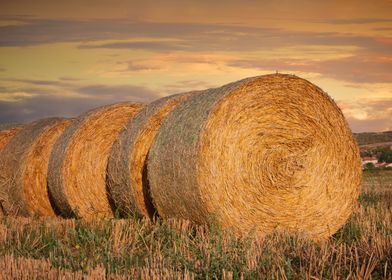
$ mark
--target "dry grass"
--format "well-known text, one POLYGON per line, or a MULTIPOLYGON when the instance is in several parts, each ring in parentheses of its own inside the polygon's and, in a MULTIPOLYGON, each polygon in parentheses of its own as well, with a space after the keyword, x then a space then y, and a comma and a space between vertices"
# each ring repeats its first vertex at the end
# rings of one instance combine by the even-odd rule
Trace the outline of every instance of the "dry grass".
POLYGON ((142 109, 143 104, 127 102, 101 107, 84 114, 74 121, 72 125, 67 128, 54 146, 49 165, 48 187, 54 203, 57 208, 59 213, 64 216, 75 216, 87 218, 96 218, 113 216, 107 195, 106 186, 106 171, 109 154, 112 146, 121 130, 128 122, 133 117, 142 109))
POLYGON ((388 279, 392 279, 392 172, 383 171, 376 173, 365 173, 363 187, 359 202, 353 214, 344 226, 328 242, 316 243, 299 236, 280 233, 273 233, 262 238, 249 234, 240 238, 218 226, 195 226, 186 221, 173 220, 165 221, 158 220, 152 222, 147 219, 107 220, 97 221, 26 218, 16 218, 7 217, 0 220, 0 279, 11 279, 22 277, 29 279, 58 279, 62 274, 64 279, 140 279, 388 279))
POLYGON ((261 235, 280 229, 303 234, 315 239, 327 238, 337 231, 346 221, 352 211, 360 192, 361 166, 358 148, 342 113, 331 98, 319 88, 307 81, 291 75, 275 74, 246 79, 190 97, 172 111, 162 123, 149 152, 147 170, 152 199, 159 215, 164 218, 179 218, 188 219, 202 224, 207 223, 210 216, 214 214, 217 223, 223 227, 232 228, 241 235, 253 229, 261 235))

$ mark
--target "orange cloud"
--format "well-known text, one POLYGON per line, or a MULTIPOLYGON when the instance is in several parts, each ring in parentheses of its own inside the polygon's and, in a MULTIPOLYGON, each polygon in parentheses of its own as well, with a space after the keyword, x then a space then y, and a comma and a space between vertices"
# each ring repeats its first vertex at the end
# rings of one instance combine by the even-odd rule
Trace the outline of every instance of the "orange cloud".
POLYGON ((240 78, 276 71, 293 72, 320 83, 326 91, 334 92, 334 97, 344 101, 339 103, 354 130, 381 130, 390 127, 390 104, 387 98, 392 92, 392 1, 336 1, 265 1, 246 0, 242 1, 190 1, 170 0, 159 3, 151 0, 139 1, 114 0, 109 4, 104 0, 68 1, 63 2, 44 0, 31 1, 23 0, 3 0, 0 5, 0 93, 4 99, 0 103, 0 121, 26 121, 56 113, 71 116, 93 106, 133 98, 147 101, 165 94, 220 85, 240 78))

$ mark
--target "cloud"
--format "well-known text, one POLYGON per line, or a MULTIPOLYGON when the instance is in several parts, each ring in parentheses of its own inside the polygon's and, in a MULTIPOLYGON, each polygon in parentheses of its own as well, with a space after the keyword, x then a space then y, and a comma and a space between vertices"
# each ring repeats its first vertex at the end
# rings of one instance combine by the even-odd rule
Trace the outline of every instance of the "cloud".
POLYGON ((351 129, 355 132, 382 131, 392 130, 392 98, 376 99, 364 98, 357 101, 345 101, 342 109, 350 125, 351 129))
POLYGON ((347 18, 343 19, 331 19, 323 21, 324 23, 337 24, 343 24, 341 25, 348 24, 363 24, 382 23, 388 23, 392 22, 392 19, 384 18, 347 18))
MULTIPOLYGON (((113 67, 112 76, 116 78, 131 75, 145 81, 144 71, 161 70, 157 73, 146 73, 157 79, 154 83, 161 84, 164 79, 168 79, 169 85, 162 85, 162 93, 174 93, 214 86, 214 71, 220 75, 228 71, 236 74, 252 72, 246 69, 257 69, 265 71, 287 71, 317 73, 323 76, 350 83, 352 87, 362 87, 362 83, 392 83, 392 38, 372 35, 366 36, 353 35, 347 27, 334 27, 334 30, 346 30, 341 32, 329 32, 317 31, 316 27, 313 32, 295 31, 279 28, 268 28, 221 24, 146 22, 114 19, 110 20, 50 20, 24 17, 16 18, 24 24, 0 26, 0 47, 32 46, 65 42, 73 42, 84 51, 105 56, 105 62, 99 62, 99 66, 88 64, 82 71, 86 80, 97 78, 87 77, 98 68, 107 70, 113 67), (127 49, 132 50, 146 50, 150 52, 131 61, 129 56, 125 55, 127 49), (193 79, 204 79, 211 83, 201 83, 193 79), (114 56, 107 60, 108 55, 114 56)), ((161 97, 158 93, 147 88, 130 85, 116 85, 112 86, 101 84, 83 85, 79 78, 64 76, 56 80, 22 79, 8 80, 15 88, 0 88, 0 121, 30 121, 37 118, 57 115, 74 116, 94 107, 125 100, 148 101, 161 97)), ((388 127, 389 107, 382 108, 381 104, 355 103, 351 101, 350 106, 354 106, 355 110, 344 109, 349 113, 348 118, 355 128, 373 130, 369 125, 377 122, 376 130, 388 127), (376 116, 373 111, 377 110, 385 113, 376 116)), ((381 27, 374 26, 374 30, 385 31, 390 30, 389 24, 390 20, 369 18, 328 20, 324 22, 339 25, 380 23, 381 27)), ((65 72, 58 75, 68 75, 76 72, 65 72)), ((7 71, 1 67, 0 71, 7 71)))
POLYGON ((372 30, 379 31, 392 31, 392 27, 374 27, 376 28, 372 28, 372 30))
POLYGON ((63 77, 59 77, 60 82, 61 81, 72 82, 76 82, 81 81, 81 79, 73 77, 69 77, 65 76, 63 77))
MULTIPOLYGON (((79 47, 84 49, 91 48, 124 49, 143 49, 151 51, 167 52, 184 51, 192 52, 257 51, 263 50, 268 51, 280 48, 290 48, 304 46, 323 46, 327 47, 340 46, 356 47, 364 53, 392 54, 392 39, 362 36, 355 36, 348 34, 333 32, 302 32, 290 31, 274 28, 256 28, 221 25, 207 25, 199 24, 198 29, 194 29, 194 25, 180 24, 183 30, 191 29, 187 32, 181 32, 177 33, 170 29, 176 24, 171 24, 160 35, 146 33, 145 36, 149 36, 154 39, 165 39, 173 37, 177 40, 163 42, 151 41, 147 41, 129 42, 130 37, 125 36, 120 40, 114 42, 102 43, 81 43, 79 47)), ((113 38, 106 38, 109 40, 113 38)))
POLYGON ((166 51, 183 50, 191 48, 186 44, 181 44, 177 42, 166 42, 146 41, 139 41, 135 42, 119 42, 99 44, 81 44, 78 48, 105 48, 112 49, 110 48, 117 49, 137 49, 145 50, 166 51))
POLYGON ((116 66, 113 72, 134 72, 149 71, 167 69, 171 65, 180 63, 190 65, 215 65, 220 64, 224 65, 227 59, 227 57, 216 55, 208 55, 189 53, 165 53, 152 56, 146 59, 137 59, 130 61, 117 61, 116 66))
POLYGON ((391 121, 392 113, 389 117, 376 119, 367 119, 363 120, 357 119, 351 117, 347 118, 347 120, 353 132, 357 133, 364 132, 374 132, 391 131, 392 129, 392 123, 391 121))
POLYGON ((11 123, 30 122, 37 119, 56 116, 67 117, 74 117, 87 110, 103 105, 102 103, 97 100, 78 98, 68 98, 53 96, 36 96, 35 98, 23 99, 18 102, 10 102, 0 101, 0 123, 11 123))
POLYGON ((108 18, 129 18, 163 22, 172 21, 180 21, 193 22, 197 21, 212 22, 225 22, 230 21, 245 24, 261 24, 273 20, 280 20, 285 24, 287 20, 304 21, 313 19, 380 18, 390 18, 391 0, 364 1, 366 0, 327 1, 267 1, 245 0, 205 1, 195 0, 191 1, 169 0, 159 3, 152 0, 137 1, 119 0, 110 3, 102 0, 85 0, 81 3, 75 0, 71 0, 60 4, 56 2, 45 0, 28 1, 24 0, 13 1, 9 0, 2 0, 2 8, 0 12, 3 16, 18 14, 28 14, 43 18, 77 18, 81 19, 108 18))
POLYGON ((7 101, 7 100, 11 102, 13 101, 17 101, 23 97, 29 97, 38 96, 49 95, 53 93, 53 90, 43 88, 29 87, 20 87, 12 88, 4 87, 0 87, 0 101, 7 101))
POLYGON ((269 59, 247 60, 236 60, 228 62, 228 66, 244 68, 254 68, 262 70, 296 71, 318 73, 337 80, 343 80, 358 83, 392 83, 392 59, 388 58, 373 56, 352 56, 343 58, 317 61, 311 60, 289 59, 269 59))
POLYGON ((108 37, 104 33, 100 35, 100 30, 98 29, 94 30, 94 26, 97 28, 103 27, 97 22, 93 24, 67 20, 50 20, 32 19, 20 18, 24 23, 23 25, 5 26, 0 26, 0 46, 26 46, 40 44, 59 42, 75 42, 87 40, 96 40, 108 37))
POLYGON ((6 102, 8 103, 19 102, 26 99, 31 98, 35 96, 35 94, 31 92, 21 91, 16 91, 14 92, 6 93, 2 93, 1 98, 0 96, 0 101, 6 102))
POLYGON ((192 91, 197 90, 203 90, 209 88, 211 88, 217 86, 210 83, 194 80, 184 80, 173 84, 170 84, 164 87, 163 92, 166 92, 170 94, 192 91))
MULTIPOLYGON (((157 54, 195 54, 192 60, 182 60, 179 56, 170 62, 179 63, 215 63, 211 58, 195 57, 201 53, 207 54, 230 53, 235 54, 240 52, 244 58, 248 52, 263 52, 273 54, 275 49, 286 49, 278 59, 263 58, 241 59, 234 61, 224 61, 223 65, 241 68, 253 68, 265 70, 302 71, 317 73, 334 79, 360 83, 387 83, 392 81, 392 38, 384 37, 356 36, 347 33, 331 32, 308 32, 292 31, 276 28, 266 28, 217 24, 177 23, 159 23, 121 20, 55 20, 23 19, 26 24, 15 26, 6 26, 0 27, 0 46, 26 46, 46 43, 67 42, 75 42, 83 49, 138 49, 151 51, 157 54), (306 59, 307 53, 311 50, 318 51, 322 48, 337 53, 334 47, 350 47, 349 57, 325 60, 317 60, 313 57, 306 59), (302 61, 295 59, 293 53, 301 53, 301 48, 304 57, 302 61)), ((162 70, 167 64, 150 62, 132 61, 127 64, 123 62, 115 72, 162 70)), ((52 85, 73 82, 68 80, 59 80, 55 82, 49 81, 52 85)), ((350 19, 354 22, 365 22, 371 19, 350 19)), ((46 81, 30 81, 30 83, 45 85, 46 81)), ((336 22, 348 22, 343 19, 336 22)), ((189 55, 185 59, 190 59, 189 55)))
POLYGON ((160 97, 161 97, 158 93, 148 89, 139 86, 125 85, 110 86, 106 85, 98 85, 90 85, 78 88, 76 91, 83 95, 87 97, 101 99, 106 100, 127 101, 129 100, 141 102, 149 102, 160 97))
MULTIPOLYGON (((130 61, 129 60, 126 64, 126 69, 120 71, 143 71, 158 70, 162 68, 161 66, 150 64, 152 63, 148 64, 142 62, 130 61)), ((123 64, 122 62, 118 62, 118 64, 123 64)))
MULTIPOLYGON (((84 42, 104 40, 128 39, 149 37, 156 38, 190 37, 196 34, 200 34, 210 30, 216 29, 216 25, 196 24, 158 23, 141 22, 121 20, 58 20, 30 19, 26 19, 22 18, 24 25, 16 26, 4 26, 0 27, 0 45, 5 46, 24 46, 49 43, 64 42, 84 42)), ((123 44, 117 46, 124 48, 123 44)), ((109 44, 108 47, 116 47, 109 44)), ((132 43, 131 47, 136 47, 132 43)), ((97 47, 93 45, 90 47, 97 47)))
POLYGON ((25 46, 41 44, 65 42, 80 42, 80 48, 134 49, 140 49, 166 51, 175 51, 179 50, 192 51, 243 51, 270 50, 274 48, 279 48, 303 45, 346 46, 357 46, 363 49, 391 54, 392 44, 391 40, 366 36, 353 36, 352 34, 335 32, 312 32, 290 31, 279 28, 269 28, 219 24, 185 23, 161 23, 119 20, 58 20, 28 19, 22 18, 25 24, 16 26, 0 26, 0 46, 25 46))
POLYGON ((45 86, 49 86, 66 87, 70 87, 71 85, 68 81, 64 82, 65 81, 51 80, 43 80, 25 79, 5 79, 8 81, 15 82, 32 85, 45 86))
POLYGON ((147 102, 161 97, 155 92, 146 88, 129 85, 110 86, 102 85, 87 85, 89 86, 75 87, 73 93, 64 94, 60 88, 58 92, 53 92, 53 90, 48 90, 32 88, 23 88, 15 90, 11 90, 4 88, 0 88, 1 96, 6 98, 0 98, 0 123, 29 122, 41 118, 58 116, 63 117, 74 117, 88 110, 101 106, 118 102, 128 101, 141 102, 147 102))

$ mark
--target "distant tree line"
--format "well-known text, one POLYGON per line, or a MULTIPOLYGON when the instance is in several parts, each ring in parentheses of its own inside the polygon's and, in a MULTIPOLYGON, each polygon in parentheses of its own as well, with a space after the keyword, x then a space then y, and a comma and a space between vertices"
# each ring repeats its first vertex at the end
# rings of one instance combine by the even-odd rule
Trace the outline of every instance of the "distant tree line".
POLYGON ((383 162, 392 163, 392 150, 388 149, 389 150, 385 149, 381 151, 380 151, 377 157, 379 162, 383 162))
POLYGON ((392 131, 387 131, 383 132, 376 133, 372 132, 360 133, 355 133, 354 135, 359 145, 373 144, 377 143, 388 142, 392 141, 392 131))

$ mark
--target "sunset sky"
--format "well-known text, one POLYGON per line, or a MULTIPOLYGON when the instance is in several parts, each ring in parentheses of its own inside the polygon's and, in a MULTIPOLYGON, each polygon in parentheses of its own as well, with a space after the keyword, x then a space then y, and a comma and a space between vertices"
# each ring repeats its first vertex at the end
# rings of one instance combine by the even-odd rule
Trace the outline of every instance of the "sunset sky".
POLYGON ((392 0, 358 1, 274 1, 254 0, 238 1, 208 0, 192 1, 181 0, 167 1, 110 1, 94 0, 80 1, 0 0, 0 123, 11 122, 28 122, 40 118, 54 116, 75 116, 86 110, 102 105, 127 100, 148 102, 166 95, 192 90, 219 86, 242 78, 275 72, 290 73, 307 79, 331 95, 341 108, 354 132, 392 130, 392 0))

